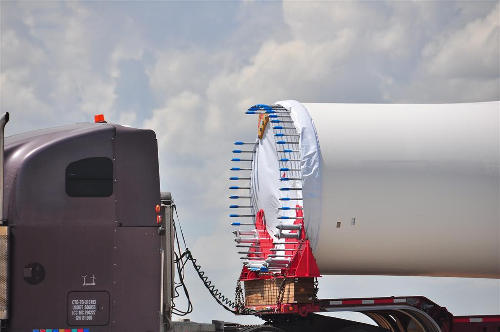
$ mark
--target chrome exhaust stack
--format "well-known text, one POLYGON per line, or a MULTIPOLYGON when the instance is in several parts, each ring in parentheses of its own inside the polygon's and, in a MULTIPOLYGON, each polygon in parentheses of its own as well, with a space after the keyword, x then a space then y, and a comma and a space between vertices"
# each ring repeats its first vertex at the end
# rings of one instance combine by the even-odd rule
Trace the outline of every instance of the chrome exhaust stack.
POLYGON ((7 112, 1 116, 0 121, 0 188, 1 186, 0 195, 0 223, 2 226, 5 222, 4 211, 3 212, 4 202, 4 149, 4 130, 6 125, 9 120, 9 113, 7 112))
POLYGON ((5 126, 9 120, 9 113, 7 112, 0 117, 0 191, 0 320, 4 320, 8 318, 8 263, 9 235, 8 226, 6 226, 6 216, 4 216, 4 132, 5 126))

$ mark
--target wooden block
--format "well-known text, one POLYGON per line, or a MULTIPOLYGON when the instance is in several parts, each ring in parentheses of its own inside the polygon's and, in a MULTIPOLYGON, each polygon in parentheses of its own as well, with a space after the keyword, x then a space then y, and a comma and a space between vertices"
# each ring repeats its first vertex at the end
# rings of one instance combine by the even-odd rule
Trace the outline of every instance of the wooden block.
MULTIPOLYGON (((283 278, 274 278, 276 279, 258 280, 254 280, 244 281, 245 295, 245 306, 274 305, 277 303, 279 290, 282 284, 283 278)), ((313 301, 314 287, 314 282, 313 278, 293 278, 291 279, 287 279, 284 290, 282 303, 310 303, 313 301)))

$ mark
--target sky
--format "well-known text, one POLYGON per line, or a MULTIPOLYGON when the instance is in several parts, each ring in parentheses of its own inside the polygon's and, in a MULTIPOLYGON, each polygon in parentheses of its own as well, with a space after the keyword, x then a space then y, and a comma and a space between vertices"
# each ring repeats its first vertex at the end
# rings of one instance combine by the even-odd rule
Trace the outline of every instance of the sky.
MULTIPOLYGON (((239 139, 253 140, 256 135, 256 119, 243 113, 251 105, 293 99, 305 102, 392 103, 444 103, 500 100, 500 1, 242 1, 154 1, 78 2, 38 1, 0 2, 0 111, 12 113, 7 135, 35 129, 93 120, 93 115, 103 113, 108 121, 136 127, 154 129, 158 140, 162 191, 173 192, 189 248, 221 290, 232 298, 241 265, 235 250, 228 218, 228 182, 232 142, 239 139)), ((323 276, 320 281, 320 298, 413 295, 424 295, 456 314, 500 314, 500 280, 365 276, 323 276)), ((194 305, 191 320, 207 322, 213 319, 250 322, 252 318, 236 317, 218 307, 192 273, 188 273, 187 282, 194 305)))

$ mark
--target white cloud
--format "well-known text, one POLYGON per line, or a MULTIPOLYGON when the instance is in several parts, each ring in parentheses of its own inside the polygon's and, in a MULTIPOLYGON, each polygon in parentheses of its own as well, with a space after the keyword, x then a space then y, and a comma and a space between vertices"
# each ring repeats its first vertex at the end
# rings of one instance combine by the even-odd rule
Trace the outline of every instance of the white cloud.
POLYGON ((115 46, 110 55, 110 76, 114 79, 120 79, 120 70, 119 66, 121 61, 128 60, 140 60, 144 54, 145 50, 147 47, 146 43, 142 39, 142 37, 137 30, 136 22, 129 17, 125 17, 121 23, 124 25, 124 29, 128 34, 120 34, 115 46))
POLYGON ((176 149, 176 154, 186 153, 191 155, 192 149, 198 145, 196 134, 202 132, 203 122, 204 114, 199 111, 202 105, 200 96, 189 91, 185 91, 167 101, 166 105, 161 108, 153 110, 152 118, 145 122, 145 127, 154 129, 159 133, 158 140, 161 149, 166 145, 175 145, 176 149))
POLYGON ((334 39, 339 31, 348 30, 359 32, 369 26, 373 26, 375 22, 379 20, 381 12, 377 13, 376 6, 368 6, 362 3, 356 2, 307 2, 285 1, 283 3, 284 20, 289 26, 293 34, 294 38, 310 42, 319 42, 334 39))
POLYGON ((498 80, 500 73, 499 45, 500 41, 500 3, 487 16, 479 18, 469 23, 460 30, 453 31, 437 38, 429 43, 423 50, 426 71, 430 76, 444 77, 450 79, 460 78, 465 79, 488 79, 498 80))
MULTIPOLYGON (((35 119, 31 118, 33 120, 38 120, 43 119, 46 115, 50 114, 50 107, 41 101, 36 97, 32 87, 25 84, 22 80, 20 81, 10 77, 13 74, 2 73, 0 76, 0 87, 4 98, 2 98, 2 109, 6 111, 13 110, 14 115, 21 110, 37 110, 35 119)), ((25 121, 29 119, 24 119, 25 121)))
MULTIPOLYGON (((335 52, 323 52, 308 61, 321 64, 325 71, 326 81, 330 78, 332 89, 340 89, 350 102, 363 101, 363 94, 370 93, 363 89, 354 92, 343 90, 338 81, 349 84, 353 80, 371 82, 378 90, 367 101, 428 102, 455 102, 500 99, 498 80, 500 74, 499 53, 499 4, 494 2, 474 6, 469 3, 429 3, 391 2, 376 6, 369 3, 345 2, 307 4, 299 2, 284 2, 285 21, 289 24, 296 41, 301 40, 307 48, 314 48, 338 39, 340 34, 344 34, 344 45, 335 48, 335 52), (336 52, 346 52, 349 57, 339 60, 343 67, 348 69, 348 76, 332 70, 338 62, 335 57, 336 52)), ((333 92, 331 102, 339 97, 333 92)))
MULTIPOLYGON (((53 125, 77 121, 90 121, 93 114, 106 113, 107 118, 115 118, 115 104, 117 96, 115 92, 118 62, 123 59, 138 58, 141 53, 141 47, 133 48, 128 38, 134 35, 130 32, 119 41, 110 42, 111 52, 99 49, 99 45, 106 36, 102 30, 103 26, 97 14, 79 3, 75 2, 58 4, 53 2, 35 3, 2 3, 2 10, 12 24, 6 24, 1 33, 2 54, 1 83, 1 110, 11 112, 14 120, 21 116, 26 121, 13 121, 7 130, 11 132, 36 128, 42 124, 53 125)), ((123 32, 133 31, 131 24, 124 23, 123 32)))

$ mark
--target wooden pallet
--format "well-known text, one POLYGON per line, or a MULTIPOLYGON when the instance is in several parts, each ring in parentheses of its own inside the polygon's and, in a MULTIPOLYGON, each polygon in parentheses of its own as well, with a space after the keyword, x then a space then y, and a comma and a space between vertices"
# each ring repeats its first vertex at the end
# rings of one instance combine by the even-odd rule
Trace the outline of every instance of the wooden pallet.
MULTIPOLYGON (((282 278, 277 278, 273 279, 251 280, 244 281, 245 297, 245 306, 274 305, 277 303, 279 289, 282 284, 283 280, 282 278)), ((313 302, 314 286, 314 278, 292 278, 286 280, 286 281, 282 303, 309 303, 313 302)))

